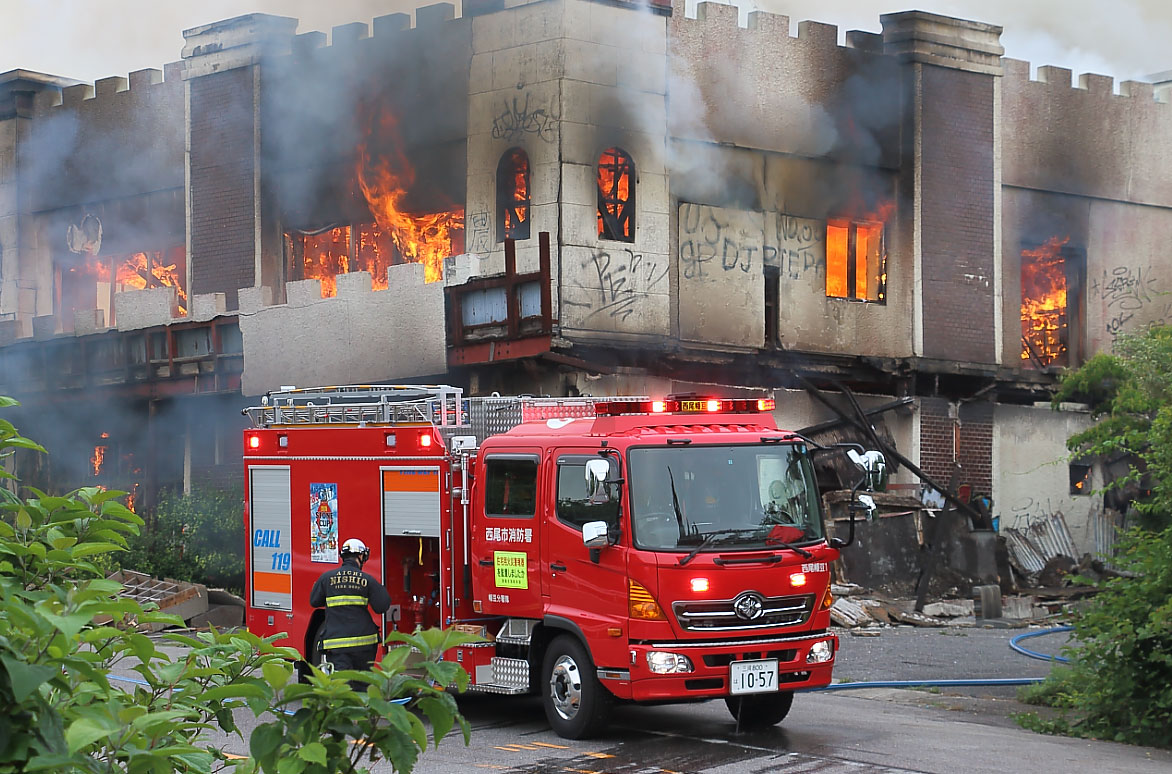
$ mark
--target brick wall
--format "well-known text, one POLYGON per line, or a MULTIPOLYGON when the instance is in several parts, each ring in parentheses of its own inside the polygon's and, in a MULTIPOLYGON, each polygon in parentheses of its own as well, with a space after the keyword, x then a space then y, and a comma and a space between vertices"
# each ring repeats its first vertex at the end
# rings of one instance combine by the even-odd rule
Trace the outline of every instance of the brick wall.
POLYGON ((193 293, 224 292, 229 310, 237 308, 237 289, 255 285, 254 165, 254 92, 251 68, 240 68, 191 80, 191 155, 191 267, 193 293))
MULTIPOLYGON (((960 484, 972 484, 973 494, 989 494, 992 490, 992 446, 993 406, 988 402, 960 404, 959 451, 957 458, 962 468, 960 484)), ((919 465, 926 474, 942 486, 948 485, 952 477, 956 424, 950 414, 950 402, 940 398, 922 398, 920 406, 920 456, 919 465)))
POLYGON ((996 363, 994 317, 993 258, 993 76, 923 65, 922 163, 921 190, 923 278, 924 350, 925 357, 984 363, 996 363))

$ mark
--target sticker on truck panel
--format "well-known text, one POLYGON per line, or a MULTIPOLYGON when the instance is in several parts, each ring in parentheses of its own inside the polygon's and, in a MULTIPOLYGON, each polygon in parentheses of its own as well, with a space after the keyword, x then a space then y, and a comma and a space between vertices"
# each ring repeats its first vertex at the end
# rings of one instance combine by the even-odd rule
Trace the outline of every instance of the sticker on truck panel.
POLYGON ((494 574, 496 587, 526 589, 528 588, 527 570, 527 554, 523 552, 494 551, 494 574))
POLYGON ((338 487, 337 483, 310 483, 311 545, 310 558, 311 562, 338 563, 338 502, 337 497, 338 487))

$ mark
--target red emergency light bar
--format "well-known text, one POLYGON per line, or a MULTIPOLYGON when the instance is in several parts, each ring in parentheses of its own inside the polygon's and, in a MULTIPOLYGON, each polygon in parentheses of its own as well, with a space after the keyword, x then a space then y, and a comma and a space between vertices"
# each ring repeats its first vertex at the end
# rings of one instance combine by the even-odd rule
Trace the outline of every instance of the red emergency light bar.
POLYGON ((595 404, 596 416, 611 416, 637 414, 693 414, 716 413, 753 413, 774 411, 776 401, 771 398, 745 399, 689 398, 645 401, 600 401, 595 404))

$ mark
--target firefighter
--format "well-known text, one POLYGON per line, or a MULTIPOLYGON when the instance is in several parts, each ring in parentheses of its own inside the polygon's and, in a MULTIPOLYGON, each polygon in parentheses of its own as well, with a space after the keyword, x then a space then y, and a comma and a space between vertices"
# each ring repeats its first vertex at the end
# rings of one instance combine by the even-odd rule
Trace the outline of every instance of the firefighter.
POLYGON ((364 670, 370 668, 376 654, 379 640, 379 629, 367 611, 368 605, 377 614, 384 614, 390 606, 390 595, 378 580, 362 570, 362 566, 369 557, 371 551, 360 539, 350 538, 343 543, 340 552, 342 563, 340 567, 326 572, 315 582, 310 595, 310 606, 326 608, 325 619, 319 636, 324 660, 329 662, 333 670, 364 670))

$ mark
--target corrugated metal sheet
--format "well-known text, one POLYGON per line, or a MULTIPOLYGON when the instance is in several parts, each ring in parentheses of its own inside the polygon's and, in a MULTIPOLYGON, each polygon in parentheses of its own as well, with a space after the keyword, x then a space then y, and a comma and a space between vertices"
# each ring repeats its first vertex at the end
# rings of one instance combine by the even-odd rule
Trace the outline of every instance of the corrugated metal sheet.
POLYGON ((1035 521, 1024 529, 1008 528, 1004 531, 1010 555, 1015 564, 1029 576, 1041 571, 1048 560, 1060 555, 1078 559, 1079 554, 1074 544, 1062 513, 1058 512, 1042 519, 1035 521))
POLYGON ((1114 553, 1119 528, 1117 522, 1118 515, 1115 511, 1094 512, 1090 516, 1090 524, 1093 534, 1096 558, 1100 559, 1106 567, 1114 568, 1113 564, 1109 559, 1114 553))

